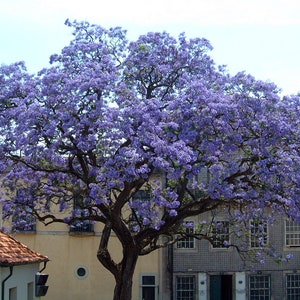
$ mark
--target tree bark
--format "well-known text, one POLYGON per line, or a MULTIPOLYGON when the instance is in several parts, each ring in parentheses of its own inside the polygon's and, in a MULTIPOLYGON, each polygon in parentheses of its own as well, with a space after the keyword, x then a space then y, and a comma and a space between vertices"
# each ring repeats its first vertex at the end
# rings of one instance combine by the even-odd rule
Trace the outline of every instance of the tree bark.
POLYGON ((119 263, 115 263, 110 254, 108 250, 108 242, 110 237, 111 229, 111 224, 107 223, 102 233, 101 239, 97 255, 98 259, 103 266, 114 275, 115 281, 115 286, 113 300, 132 300, 132 285, 133 277, 140 250, 138 246, 133 243, 125 244, 127 243, 122 243, 123 253, 123 258, 119 263))
POLYGON ((113 300, 131 300, 132 298, 132 289, 133 277, 135 269, 136 264, 138 259, 138 255, 136 250, 132 249, 132 252, 129 253, 127 250, 125 254, 122 261, 119 266, 120 266, 120 270, 118 275, 115 278, 116 283, 114 291, 114 295, 113 300))

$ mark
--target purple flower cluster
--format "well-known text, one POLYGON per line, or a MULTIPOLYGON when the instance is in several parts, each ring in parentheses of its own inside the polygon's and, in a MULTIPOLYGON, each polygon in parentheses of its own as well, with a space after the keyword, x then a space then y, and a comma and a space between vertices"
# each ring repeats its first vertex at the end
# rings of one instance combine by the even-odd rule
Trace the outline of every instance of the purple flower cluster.
MULTIPOLYGON (((135 221, 141 221, 135 229, 135 233, 151 227, 165 234, 184 219, 219 206, 242 206, 244 212, 237 219, 250 219, 253 211, 268 207, 299 220, 300 195, 299 116, 300 105, 299 96, 280 97, 278 89, 274 84, 259 81, 244 72, 231 76, 216 66, 208 54, 212 46, 204 39, 189 39, 183 34, 177 39, 166 33, 149 33, 130 43, 126 39, 125 31, 117 27, 108 30, 86 22, 71 22, 65 23, 74 29, 74 40, 59 53, 51 56, 51 66, 34 75, 28 74, 23 62, 0 67, 0 170, 2 174, 1 187, 8 192, 2 198, 7 216, 11 215, 16 207, 29 207, 43 221, 55 221, 51 212, 52 208, 58 205, 59 211, 64 212, 73 208, 74 195, 80 194, 86 200, 82 204, 89 213, 90 220, 113 224, 115 231, 130 230, 130 213, 124 213, 128 208, 138 216, 135 221), (132 196, 146 185, 150 186, 151 196, 149 200, 131 200, 132 196), (22 188, 30 189, 30 196, 19 197, 16 192, 22 188), (160 185, 151 186, 151 181, 159 173, 160 185), (122 220, 123 228, 118 222, 122 220)), ((70 223, 75 216, 71 214, 64 222, 70 223)))

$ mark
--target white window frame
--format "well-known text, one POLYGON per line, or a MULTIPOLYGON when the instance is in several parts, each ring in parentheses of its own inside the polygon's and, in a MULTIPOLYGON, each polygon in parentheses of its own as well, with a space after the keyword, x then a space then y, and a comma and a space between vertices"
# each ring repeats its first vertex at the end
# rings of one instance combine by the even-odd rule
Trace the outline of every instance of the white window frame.
POLYGON ((271 300, 271 277, 269 274, 265 274, 261 275, 259 274, 255 274, 257 275, 249 275, 249 298, 252 300, 271 300), (255 279, 263 279, 265 280, 253 282, 252 279, 255 279), (252 294, 253 291, 256 291, 255 295, 252 294))
POLYGON ((285 220, 285 246, 288 247, 300 247, 300 224, 294 221, 290 220, 285 220))
POLYGON ((264 221, 256 220, 251 220, 250 223, 250 227, 249 232, 250 230, 249 239, 249 245, 251 249, 256 249, 261 248, 267 245, 269 241, 268 232, 269 232, 268 228, 268 224, 264 221), (260 232, 264 233, 263 234, 263 236, 258 236, 260 235, 256 234, 260 232), (260 243, 260 239, 264 239, 261 241, 260 243), (264 228, 259 228, 257 227, 262 227, 264 228))
POLYGON ((221 223, 226 225, 227 232, 222 232, 222 230, 218 230, 220 229, 214 225, 212 226, 210 235, 212 239, 211 248, 215 250, 221 249, 222 250, 230 248, 224 244, 224 241, 226 241, 230 242, 230 230, 229 221, 223 220, 217 220, 212 223, 216 224, 220 224, 221 223))
POLYGON ((298 273, 289 273, 291 274, 286 274, 286 300, 288 300, 299 299, 300 295, 300 274, 298 273), (292 280, 289 280, 290 279, 292 280))
MULTIPOLYGON (((193 237, 187 237, 182 239, 176 242, 176 248, 182 250, 195 249, 195 238, 193 237)), ((190 223, 194 225, 191 227, 186 227, 186 233, 194 233, 195 223, 195 222, 191 220, 188 220, 183 223, 190 223)))
POLYGON ((196 276, 191 274, 192 275, 177 275, 175 278, 175 300, 196 300, 197 289, 196 282, 196 276), (181 287, 179 290, 178 285, 178 280, 183 278, 188 279, 192 279, 192 282, 188 283, 181 283, 181 285, 187 284, 186 285, 192 286, 192 288, 185 288, 181 287), (177 294, 180 293, 184 294, 181 297, 177 294), (186 293, 191 293, 190 297, 186 295, 186 293))

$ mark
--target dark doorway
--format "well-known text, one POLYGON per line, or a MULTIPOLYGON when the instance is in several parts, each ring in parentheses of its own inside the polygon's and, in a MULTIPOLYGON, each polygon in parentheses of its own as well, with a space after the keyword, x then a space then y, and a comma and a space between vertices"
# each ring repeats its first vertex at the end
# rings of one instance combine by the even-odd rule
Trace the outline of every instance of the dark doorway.
POLYGON ((232 275, 213 275, 211 276, 210 277, 210 300, 231 300, 233 299, 232 294, 232 275))

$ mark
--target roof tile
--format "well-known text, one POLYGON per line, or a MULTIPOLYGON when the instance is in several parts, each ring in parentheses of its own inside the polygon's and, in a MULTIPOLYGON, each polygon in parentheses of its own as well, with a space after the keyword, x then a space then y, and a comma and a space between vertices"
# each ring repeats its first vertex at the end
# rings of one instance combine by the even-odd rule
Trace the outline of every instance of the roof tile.
POLYGON ((16 240, 12 237, 1 231, 0 232, 0 266, 4 266, 20 264, 24 264, 31 263, 48 261, 49 260, 47 256, 44 256, 28 248, 27 246, 16 240))

